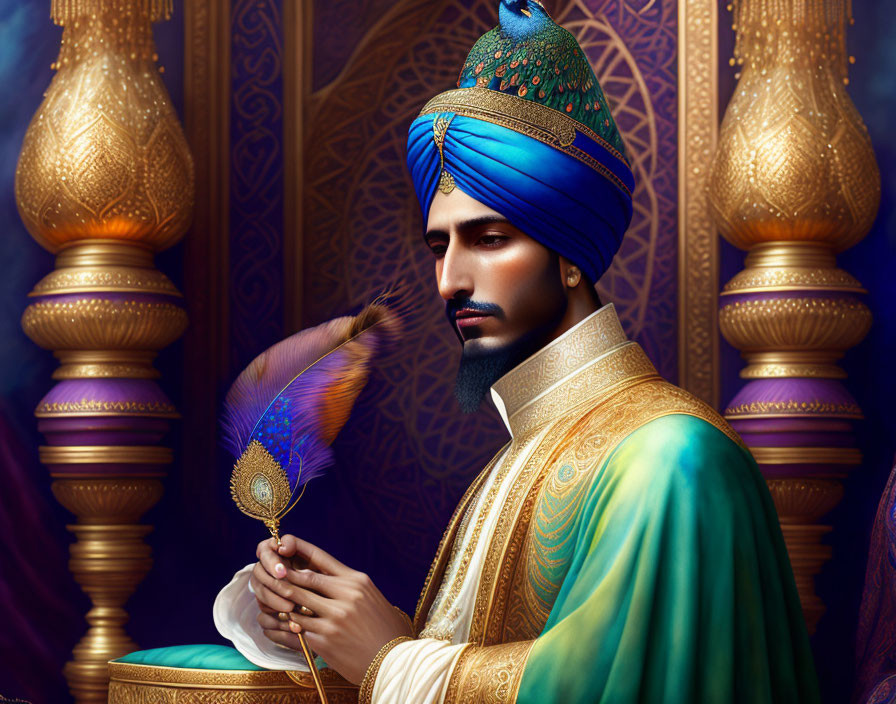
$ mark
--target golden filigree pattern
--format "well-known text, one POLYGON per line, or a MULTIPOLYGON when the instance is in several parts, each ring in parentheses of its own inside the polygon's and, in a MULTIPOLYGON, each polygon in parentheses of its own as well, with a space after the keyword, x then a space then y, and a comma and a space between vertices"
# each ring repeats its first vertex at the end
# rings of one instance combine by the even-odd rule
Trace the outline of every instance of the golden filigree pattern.
POLYGON ((445 169, 444 160, 444 145, 448 130, 453 117, 449 119, 443 118, 436 119, 433 124, 434 141, 439 153, 440 161, 440 168, 439 189, 442 193, 447 194, 451 193, 455 187, 455 182, 453 176, 445 169))
POLYGON ((426 577, 415 609, 414 630, 419 633, 423 630, 426 618, 440 588, 444 573, 454 548, 460 526, 467 515, 468 509, 473 499, 477 495, 496 462, 502 457, 510 445, 510 442, 502 448, 468 487, 458 504, 444 532, 426 577))
POLYGON ((867 293, 858 280, 844 270, 831 267, 811 267, 789 266, 787 267, 761 268, 747 268, 735 275, 725 286, 723 290, 727 293, 770 292, 775 290, 814 289, 838 289, 846 292, 867 293))
POLYGON ((82 239, 101 238, 143 242, 158 251, 180 240, 189 225, 193 202, 194 182, 192 158, 176 114, 156 69, 149 6, 119 0, 109 3, 67 0, 58 3, 57 17, 65 24, 56 74, 25 136, 16 171, 16 199, 20 214, 31 236, 52 252, 66 243, 82 239))
POLYGON ((615 305, 608 304, 576 327, 554 340, 527 359, 524 365, 518 365, 493 385, 504 403, 508 416, 515 414, 526 402, 544 393, 556 380, 556 369, 571 373, 591 362, 598 356, 628 341, 615 310, 615 305))
POLYGON ((530 628, 543 628, 568 569, 573 537, 581 505, 592 478, 591 473, 581 471, 576 463, 568 462, 551 472, 544 484, 522 552, 524 556, 526 589, 523 595, 523 609, 515 612, 525 617, 531 616, 531 624, 525 624, 530 628))
POLYGON ((719 325, 726 339, 737 348, 750 351, 767 350, 846 350, 861 342, 871 327, 872 315, 867 305, 855 298, 826 298, 795 295, 770 299, 760 298, 736 302, 721 306, 719 317, 719 325))
POLYGON ((247 515, 265 522, 269 527, 276 526, 276 522, 289 505, 293 494, 288 477, 282 466, 258 440, 252 440, 237 461, 231 474, 230 485, 231 495, 238 508, 247 515))
POLYGON ((453 623, 459 611, 458 598, 466 572, 482 536, 482 529, 485 521, 491 511, 502 484, 511 468, 519 461, 521 453, 529 447, 524 441, 514 440, 506 451, 501 453, 497 459, 501 463, 483 500, 479 500, 483 487, 479 488, 463 515, 447 566, 446 575, 454 575, 454 579, 444 578, 436 596, 433 609, 428 616, 427 625, 421 633, 421 637, 448 640, 454 635, 453 623), (470 512, 475 509, 478 513, 469 540, 465 540, 470 517, 470 512), (466 543, 462 551, 460 547, 466 543))
POLYGON ((533 602, 523 560, 529 554, 523 550, 533 528, 532 517, 546 478, 566 465, 577 467, 588 476, 592 475, 617 444, 639 427, 654 419, 671 414, 693 415, 712 424, 743 447, 741 439, 718 413, 691 394, 658 378, 642 381, 634 378, 625 387, 593 399, 590 407, 584 415, 578 408, 564 415, 533 456, 530 465, 534 468, 528 477, 520 476, 506 504, 508 508, 501 514, 488 551, 474 611, 469 640, 486 645, 522 638, 535 637, 543 624, 533 619, 531 613, 521 617, 521 610, 533 602), (605 412, 612 403, 613 413, 605 412))
POLYGON ((859 406, 854 403, 834 403, 815 401, 770 401, 766 402, 756 401, 726 408, 724 414, 727 419, 739 419, 753 417, 772 417, 776 415, 808 415, 829 415, 859 419, 863 417, 859 406))
MULTIPOLYGON (((183 688, 175 686, 145 684, 111 681, 109 691, 109 704, 318 704, 320 700, 315 690, 302 690, 295 687, 279 689, 257 689, 240 687, 236 689, 219 688, 183 688)), ((333 691, 327 690, 329 704, 354 704, 358 701, 356 691, 340 690, 333 691)))
POLYGON ((61 302, 50 300, 33 303, 26 308, 21 322, 24 333, 42 348, 55 350, 82 349, 119 350, 157 350, 169 345, 181 336, 188 324, 186 311, 180 305, 159 301, 114 300, 84 297, 80 299, 61 302))
MULTIPOLYGON (((237 687, 256 693, 263 690, 281 688, 288 689, 295 695, 307 688, 313 696, 317 696, 309 673, 306 678, 300 677, 298 682, 291 678, 286 671, 274 670, 224 670, 155 666, 142 664, 118 662, 114 661, 109 663, 109 670, 112 681, 125 682, 145 685, 154 684, 162 686, 171 686, 182 685, 183 687, 228 689, 237 687)), ((356 693, 358 688, 348 682, 332 669, 325 669, 320 672, 322 680, 328 691, 349 690, 356 693)))
POLYGON ((553 419, 566 410, 574 407, 607 391, 617 384, 626 383, 633 379, 645 379, 657 376, 655 369, 643 350, 637 343, 629 342, 622 345, 615 350, 596 360, 583 371, 569 376, 569 380, 522 407, 508 419, 513 433, 526 433, 553 419))
POLYGON ((600 173, 618 187, 630 195, 630 190, 611 170, 583 150, 573 146, 576 132, 580 131, 602 145, 618 158, 622 159, 621 155, 592 131, 577 121, 546 106, 485 88, 472 87, 453 90, 435 97, 422 109, 421 115, 437 112, 449 112, 478 118, 519 132, 552 146, 579 160, 600 173))
POLYGON ((79 401, 43 403, 37 407, 35 414, 37 418, 64 415, 108 415, 131 414, 145 416, 167 417, 174 418, 179 417, 175 406, 166 402, 101 401, 94 399, 83 398, 79 401))
POLYGON ((718 277, 718 247, 716 230, 710 214, 708 165, 712 162, 718 134, 718 94, 717 3, 712 0, 690 0, 678 4, 678 173, 678 350, 679 384, 714 407, 718 402, 718 361, 719 349, 716 316, 718 277))
POLYGON ((841 251, 861 240, 871 227, 880 201, 880 175, 868 133, 845 88, 845 31, 848 9, 845 0, 772 2, 768 3, 735 2, 737 41, 735 52, 744 69, 722 123, 718 149, 712 168, 711 206, 722 236, 743 250, 761 242, 806 241, 827 245, 834 251, 841 251))
POLYGON ((74 269, 66 267, 57 269, 46 276, 37 284, 29 295, 31 297, 64 293, 101 292, 133 292, 156 293, 179 297, 182 295, 164 273, 156 269, 124 267, 95 267, 88 269, 74 269))
POLYGON ((463 650, 451 674, 444 699, 445 704, 512 704, 516 699, 526 662, 534 641, 523 641, 487 647, 469 646, 463 650))

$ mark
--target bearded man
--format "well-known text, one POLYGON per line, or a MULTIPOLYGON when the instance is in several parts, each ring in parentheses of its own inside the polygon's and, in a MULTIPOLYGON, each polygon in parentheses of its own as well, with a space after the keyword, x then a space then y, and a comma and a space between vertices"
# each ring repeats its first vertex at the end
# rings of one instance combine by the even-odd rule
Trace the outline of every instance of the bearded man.
POLYGON ((533 0, 500 0, 500 25, 476 42, 456 89, 432 98, 409 129, 408 164, 422 209, 439 292, 463 348, 456 389, 463 408, 475 409, 489 390, 512 438, 469 487, 446 531, 412 621, 392 606, 368 578, 294 535, 258 545, 258 562, 240 571, 215 601, 216 625, 250 661, 270 669, 302 669, 297 632, 334 669, 361 688, 359 701, 383 704, 446 702, 766 703, 818 701, 817 686, 800 605, 773 504, 755 462, 728 424, 706 404, 660 378, 640 346, 626 339, 612 304, 601 306, 593 285, 608 267, 631 218, 633 178, 603 93, 577 42, 533 0))

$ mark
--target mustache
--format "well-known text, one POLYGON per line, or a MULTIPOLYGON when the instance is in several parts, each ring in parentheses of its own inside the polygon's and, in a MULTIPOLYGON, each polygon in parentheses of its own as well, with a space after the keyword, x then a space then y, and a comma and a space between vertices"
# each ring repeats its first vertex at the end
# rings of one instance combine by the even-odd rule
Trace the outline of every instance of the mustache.
POLYGON ((475 301, 467 297, 455 298, 446 302, 446 315, 450 322, 454 323, 456 314, 461 310, 472 310, 500 318, 504 318, 504 311, 498 304, 475 301))

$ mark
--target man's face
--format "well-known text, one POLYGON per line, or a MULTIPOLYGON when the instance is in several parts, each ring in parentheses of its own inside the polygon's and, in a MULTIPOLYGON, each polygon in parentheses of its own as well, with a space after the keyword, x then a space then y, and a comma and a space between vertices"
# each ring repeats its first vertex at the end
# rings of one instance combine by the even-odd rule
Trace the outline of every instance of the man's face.
POLYGON ((558 255, 510 224, 502 215, 455 188, 450 194, 437 192, 431 205, 425 238, 435 258, 435 270, 439 293, 446 302, 446 315, 463 343, 463 356, 458 379, 458 396, 466 410, 479 402, 491 383, 547 343, 566 311, 567 300, 558 255), (464 391, 463 386, 475 387, 471 394, 464 391))

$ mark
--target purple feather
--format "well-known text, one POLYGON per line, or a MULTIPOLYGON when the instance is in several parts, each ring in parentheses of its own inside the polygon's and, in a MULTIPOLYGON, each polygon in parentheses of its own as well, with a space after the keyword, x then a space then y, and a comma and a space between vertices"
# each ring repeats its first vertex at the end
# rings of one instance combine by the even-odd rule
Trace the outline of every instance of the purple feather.
POLYGON ((251 435, 259 420, 284 388, 301 372, 329 352, 340 343, 350 328, 353 318, 345 316, 297 333, 274 345, 258 356, 236 380, 226 396, 221 424, 222 428, 222 442, 234 458, 238 458, 247 447, 251 435))
POLYGON ((293 491, 322 473, 333 461, 330 445, 347 419, 356 398, 367 381, 371 359, 384 341, 396 338, 399 330, 398 317, 382 304, 371 304, 356 317, 342 317, 296 334, 273 346, 256 358, 236 380, 227 395, 222 416, 222 441, 235 458, 239 458, 254 439, 260 442, 286 472, 293 491))

